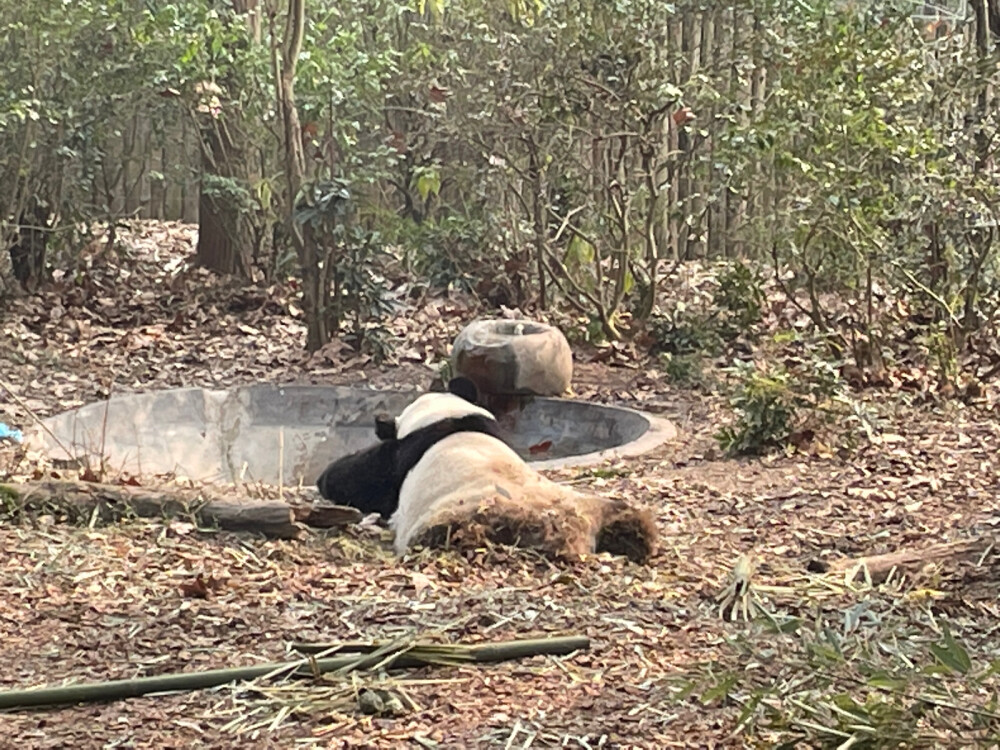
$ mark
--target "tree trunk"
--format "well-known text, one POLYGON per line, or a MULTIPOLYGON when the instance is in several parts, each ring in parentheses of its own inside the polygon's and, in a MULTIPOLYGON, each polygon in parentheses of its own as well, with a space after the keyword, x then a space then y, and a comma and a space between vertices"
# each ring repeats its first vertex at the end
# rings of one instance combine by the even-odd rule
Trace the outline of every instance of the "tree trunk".
POLYGON ((981 537, 977 537, 932 545, 918 549, 902 549, 892 552, 860 558, 847 558, 834 561, 830 566, 831 573, 844 574, 846 581, 855 581, 866 573, 875 585, 886 580, 891 572, 895 571, 899 574, 912 574, 933 563, 956 563, 962 561, 971 561, 977 565, 986 564, 986 557, 996 557, 989 554, 995 550, 998 540, 994 534, 981 537))
MULTIPOLYGON (((528 146, 530 158, 529 167, 530 184, 532 192, 532 216, 535 250, 535 256, 538 278, 538 302, 540 310, 545 310, 547 306, 547 296, 544 258, 547 240, 548 224, 546 193, 543 170, 537 148, 537 144, 529 137, 526 141, 528 146)), ((522 306, 524 302, 524 294, 519 294, 518 305, 522 306)))
POLYGON ((305 180, 305 161, 302 143, 302 132, 295 100, 294 86, 298 58, 301 52, 305 22, 305 0, 289 0, 289 7, 280 60, 275 59, 278 106, 282 116, 284 138, 285 172, 288 188, 287 225, 299 258, 303 281, 303 304, 307 325, 307 351, 317 351, 329 341, 331 330, 327 324, 329 300, 328 275, 320 267, 320 256, 315 238, 296 221, 295 214, 296 202, 305 180))
POLYGON ((44 279, 48 238, 50 234, 49 226, 51 214, 47 204, 33 195, 29 197, 24 208, 19 215, 19 227, 16 241, 9 249, 14 278, 26 289, 31 290, 44 279))
POLYGON ((990 113, 989 90, 989 77, 984 73, 988 68, 993 46, 990 42, 991 30, 995 35, 1000 29, 994 28, 998 22, 996 3, 989 0, 974 0, 973 7, 976 19, 975 34, 979 65, 976 69, 976 84, 979 89, 977 97, 976 118, 976 171, 981 173, 988 165, 992 135, 986 123, 990 113))
MULTIPOLYGON (((205 84, 202 89, 202 100, 198 108, 199 116, 202 173, 199 188, 199 232, 195 258, 199 265, 221 274, 232 274, 249 280, 256 253, 256 242, 267 233, 258 228, 259 219, 252 208, 252 185, 254 181, 254 139, 248 135, 244 115, 229 92, 238 91, 241 86, 238 71, 233 71, 221 81, 221 91, 213 84, 205 84)), ((232 0, 232 12, 245 23, 249 36, 259 41, 259 21, 255 0, 232 0)))
POLYGON ((199 232, 195 258, 199 265, 221 274, 233 274, 249 280, 253 262, 256 232, 253 215, 248 212, 245 204, 237 198, 244 189, 249 194, 251 180, 250 163, 251 158, 245 145, 249 139, 231 137, 230 130, 241 132, 241 116, 234 110, 228 110, 223 119, 202 126, 202 177, 199 196, 199 232))

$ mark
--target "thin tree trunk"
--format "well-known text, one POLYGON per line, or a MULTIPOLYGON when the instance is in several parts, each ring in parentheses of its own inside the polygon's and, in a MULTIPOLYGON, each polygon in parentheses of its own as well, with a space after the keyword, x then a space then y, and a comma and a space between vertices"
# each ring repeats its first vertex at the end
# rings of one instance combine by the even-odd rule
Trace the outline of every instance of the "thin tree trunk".
MULTIPOLYGON (((544 258, 546 247, 548 227, 548 219, 543 172, 536 143, 531 139, 527 139, 530 158, 529 167, 530 185, 532 193, 532 214, 536 262, 538 276, 539 308, 545 311, 547 303, 547 295, 544 258)), ((519 304, 523 304, 523 300, 519 300, 519 304)))
POLYGON ((329 291, 326 274, 322 272, 317 245, 312 235, 295 220, 295 206, 305 180, 305 162, 302 144, 301 127, 296 105, 294 88, 298 57, 301 52, 305 22, 305 0, 290 0, 281 58, 278 63, 277 90, 278 102, 283 124, 285 173, 288 186, 287 225, 299 258, 303 279, 303 300, 307 326, 307 351, 316 351, 329 341, 331 332, 328 322, 329 291))
POLYGON ((206 178, 217 177, 233 181, 237 187, 248 187, 247 155, 242 146, 229 136, 226 123, 220 122, 202 128, 202 175, 198 203, 199 229, 196 258, 199 265, 221 274, 231 274, 249 279, 252 265, 253 243, 252 219, 231 197, 229 191, 217 189, 209 184, 206 178))

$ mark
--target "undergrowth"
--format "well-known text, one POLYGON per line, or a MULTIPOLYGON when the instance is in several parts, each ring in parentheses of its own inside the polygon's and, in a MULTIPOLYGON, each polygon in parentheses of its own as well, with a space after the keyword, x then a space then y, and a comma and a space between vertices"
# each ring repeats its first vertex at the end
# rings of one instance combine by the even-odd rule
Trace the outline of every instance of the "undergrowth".
POLYGON ((981 655, 973 657, 949 624, 927 609, 911 609, 902 618, 897 604, 870 599, 843 611, 819 609, 811 617, 761 618, 726 639, 722 660, 697 667, 672 684, 674 700, 695 700, 706 706, 729 705, 737 710, 734 736, 740 736, 753 747, 883 748, 953 746, 959 738, 964 746, 994 746, 1000 738, 1000 713, 998 707, 1000 653, 992 642, 979 643, 981 655))

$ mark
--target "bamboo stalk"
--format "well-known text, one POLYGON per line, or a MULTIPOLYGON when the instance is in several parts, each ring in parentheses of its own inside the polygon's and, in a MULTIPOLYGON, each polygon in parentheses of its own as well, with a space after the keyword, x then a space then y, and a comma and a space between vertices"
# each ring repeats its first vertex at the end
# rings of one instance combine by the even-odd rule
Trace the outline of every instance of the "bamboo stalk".
MULTIPOLYGON (((19 708, 116 700, 156 693, 204 689, 236 681, 250 680, 274 673, 288 672, 292 675, 305 677, 350 668, 371 662, 372 653, 355 654, 303 661, 275 662, 251 666, 210 670, 199 672, 160 675, 135 679, 0 692, 0 710, 19 708)), ((380 662, 384 668, 408 668, 434 665, 448 659, 481 663, 502 661, 540 654, 565 655, 577 650, 589 648, 589 639, 583 635, 553 638, 522 640, 468 647, 439 644, 416 645, 408 648, 404 645, 396 654, 389 654, 380 662)), ((371 644, 363 647, 370 652, 377 652, 385 645, 371 644)), ((319 651, 329 647, 308 646, 319 651)))
MULTIPOLYGON (((589 648, 589 639, 585 636, 565 636, 548 638, 518 640, 470 646, 454 646, 446 644, 421 644, 414 646, 407 655, 416 656, 430 651, 443 656, 450 650, 456 650, 461 659, 477 663, 487 663, 522 658, 539 654, 558 655, 565 655, 577 650, 585 650, 589 648)), ((292 643, 291 648, 295 651, 305 654, 313 654, 325 652, 340 652, 371 653, 382 647, 379 643, 347 642, 345 643, 292 643)))
POLYGON ((518 659, 541 654, 554 655, 566 655, 578 650, 584 650, 589 649, 590 641, 586 636, 567 636, 561 637, 519 640, 487 644, 468 648, 473 661, 477 663, 487 663, 518 659))

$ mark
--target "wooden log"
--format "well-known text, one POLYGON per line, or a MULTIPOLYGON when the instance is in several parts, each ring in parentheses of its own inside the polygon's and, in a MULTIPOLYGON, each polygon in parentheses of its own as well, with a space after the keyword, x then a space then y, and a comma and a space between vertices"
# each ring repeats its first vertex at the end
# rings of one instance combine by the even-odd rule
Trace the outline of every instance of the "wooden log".
POLYGON ((919 549, 905 549, 882 554, 857 558, 846 558, 834 561, 830 565, 830 572, 850 574, 849 580, 853 581, 865 575, 866 569, 873 583, 882 583, 894 569, 898 573, 912 573, 920 570, 929 563, 954 562, 981 558, 991 547, 995 549, 1000 538, 989 536, 938 544, 919 549))
POLYGON ((313 506, 292 505, 296 520, 314 528, 335 528, 358 522, 363 518, 363 514, 356 508, 321 502, 313 506))
POLYGON ((55 513, 65 514, 70 520, 86 522, 95 517, 108 523, 130 517, 153 518, 187 518, 201 526, 216 526, 224 530, 257 532, 272 538, 299 539, 306 535, 306 527, 327 528, 343 526, 360 520, 363 516, 357 509, 340 506, 292 504, 276 500, 259 501, 241 500, 211 495, 203 490, 157 487, 136 487, 84 482, 49 480, 24 484, 0 484, 0 501, 9 515, 55 513))

